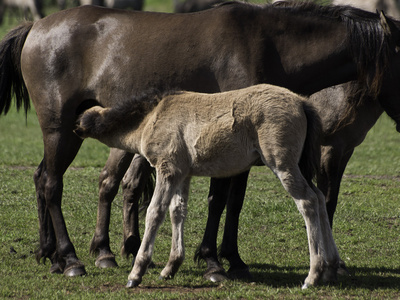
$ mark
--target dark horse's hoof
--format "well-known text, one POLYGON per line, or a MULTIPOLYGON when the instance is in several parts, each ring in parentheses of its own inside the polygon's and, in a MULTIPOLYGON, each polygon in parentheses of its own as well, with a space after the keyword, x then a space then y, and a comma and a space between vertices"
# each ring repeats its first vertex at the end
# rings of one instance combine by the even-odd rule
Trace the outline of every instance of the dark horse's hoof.
POLYGON ((137 287, 140 283, 140 281, 134 280, 129 280, 126 286, 126 288, 133 288, 137 287))
POLYGON ((73 277, 86 275, 86 273, 85 269, 83 265, 73 265, 64 269, 64 276, 69 277, 73 277))
POLYGON ((60 269, 60 265, 57 263, 53 263, 51 267, 50 268, 50 273, 55 274, 61 274, 63 273, 61 267, 60 269))
POLYGON ((340 260, 339 263, 339 267, 337 271, 337 274, 343 276, 349 276, 350 274, 350 273, 347 268, 344 262, 345 261, 340 260))
POLYGON ((102 269, 109 268, 114 268, 118 267, 118 265, 114 257, 106 257, 108 258, 97 259, 95 263, 95 266, 102 269))
POLYGON ((205 273, 203 277, 207 280, 212 281, 210 282, 218 283, 220 282, 229 280, 228 276, 227 275, 224 271, 218 271, 216 272, 209 272, 205 273))

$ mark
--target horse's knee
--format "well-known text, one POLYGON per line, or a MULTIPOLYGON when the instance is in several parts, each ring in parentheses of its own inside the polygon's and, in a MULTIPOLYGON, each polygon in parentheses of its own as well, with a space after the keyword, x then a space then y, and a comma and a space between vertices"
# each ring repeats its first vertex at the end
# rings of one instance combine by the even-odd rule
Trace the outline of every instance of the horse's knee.
POLYGON ((118 191, 119 185, 119 180, 113 176, 105 169, 103 169, 100 174, 99 179, 99 189, 100 201, 103 200, 110 202, 113 200, 116 195, 118 191))
POLYGON ((132 176, 128 171, 124 176, 122 180, 121 186, 123 191, 124 197, 124 199, 126 199, 130 202, 134 201, 135 197, 134 196, 138 189, 142 190, 141 189, 141 178, 136 176, 132 176))
MULTIPOLYGON (((129 167, 122 180, 122 187, 125 201, 132 202, 139 201, 140 198, 143 192, 144 193, 149 182, 149 178, 153 169, 147 161, 143 156, 136 155, 133 159, 129 167)), ((152 193, 152 187, 148 191, 152 193)))

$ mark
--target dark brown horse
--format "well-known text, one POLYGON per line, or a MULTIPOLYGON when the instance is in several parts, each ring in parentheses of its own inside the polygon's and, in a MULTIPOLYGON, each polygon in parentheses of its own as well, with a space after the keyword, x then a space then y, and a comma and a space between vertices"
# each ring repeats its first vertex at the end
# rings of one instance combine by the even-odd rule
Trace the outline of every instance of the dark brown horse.
MULTIPOLYGON (((373 94, 378 93, 386 63, 390 62, 394 47, 398 42, 397 28, 385 17, 347 7, 322 7, 308 3, 289 7, 268 5, 261 6, 239 3, 229 3, 200 13, 192 14, 170 14, 122 11, 95 7, 81 7, 59 12, 39 21, 22 25, 10 32, 0 44, 0 112, 6 113, 11 105, 11 95, 15 91, 17 106, 29 107, 28 93, 35 107, 43 134, 44 157, 34 176, 37 196, 40 227, 40 246, 37 259, 51 258, 53 271, 63 271, 66 276, 85 274, 84 266, 78 259, 67 232, 61 208, 64 173, 80 148, 82 141, 73 134, 77 113, 87 106, 95 103, 108 107, 151 87, 163 90, 173 87, 188 90, 210 92, 235 89, 264 82, 286 87, 303 94, 311 94, 325 87, 358 78, 368 86, 373 94)), ((103 261, 114 263, 109 244, 108 230, 111 204, 124 174, 132 160, 133 154, 113 149, 100 177, 100 196, 96 229, 91 249, 99 253, 97 261, 99 266, 103 266, 103 261)), ((239 198, 239 204, 244 195, 248 172, 229 179, 212 179, 209 198, 210 210, 213 214, 212 222, 218 222, 228 197, 228 212, 239 213, 240 208, 229 206, 239 198)), ((132 196, 133 191, 140 191, 151 169, 144 159, 135 159, 126 178, 127 195, 132 196)), ((223 270, 216 257, 215 232, 206 237, 202 253, 209 266, 215 266, 217 271, 223 270)), ((128 213, 124 218, 125 226, 124 233, 125 249, 134 253, 137 237, 133 236, 131 217, 128 213)), ((135 207, 136 195, 124 199, 124 211, 128 212, 135 207)), ((230 267, 241 268, 245 263, 230 267)))

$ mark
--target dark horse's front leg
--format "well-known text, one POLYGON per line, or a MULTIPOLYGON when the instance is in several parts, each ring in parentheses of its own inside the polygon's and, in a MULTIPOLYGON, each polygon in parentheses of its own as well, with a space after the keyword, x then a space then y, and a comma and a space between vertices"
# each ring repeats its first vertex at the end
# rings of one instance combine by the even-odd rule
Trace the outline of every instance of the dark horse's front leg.
POLYGON ((237 235, 239 214, 243 203, 246 186, 247 185, 248 171, 232 178, 217 179, 213 177, 211 180, 209 198, 209 210, 206 228, 202 242, 197 251, 195 257, 196 260, 205 260, 207 264, 207 269, 204 275, 206 279, 216 282, 228 279, 229 277, 236 278, 249 278, 248 266, 240 258, 237 247, 237 235), (222 213, 226 204, 228 204, 227 211, 227 216, 223 241, 221 247, 221 257, 227 259, 231 265, 228 276, 218 259, 216 242, 217 238, 219 224, 222 213))
POLYGON ((135 258, 139 249, 141 242, 139 231, 139 208, 141 201, 144 207, 149 205, 152 196, 154 191, 154 182, 151 175, 154 171, 154 170, 145 158, 139 155, 135 155, 123 179, 123 192, 124 196, 123 213, 123 228, 124 234, 123 245, 120 253, 127 258, 131 255, 135 258))
POLYGON ((108 159, 99 177, 99 199, 98 206, 96 227, 94 236, 91 242, 90 253, 97 253, 96 266, 100 268, 111 268, 117 266, 114 253, 110 250, 109 229, 112 202, 117 194, 120 183, 133 158, 133 154, 117 149, 112 148, 110 152, 108 159))

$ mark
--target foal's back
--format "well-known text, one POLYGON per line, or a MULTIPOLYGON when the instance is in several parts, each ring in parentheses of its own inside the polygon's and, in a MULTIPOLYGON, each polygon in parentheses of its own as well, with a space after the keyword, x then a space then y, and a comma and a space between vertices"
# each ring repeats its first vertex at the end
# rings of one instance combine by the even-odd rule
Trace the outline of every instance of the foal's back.
POLYGON ((177 95, 168 96, 161 101, 147 120, 142 132, 141 144, 142 154, 156 167, 166 162, 172 162, 175 166, 188 175, 222 177, 233 175, 248 169, 261 158, 265 164, 272 168, 284 160, 293 164, 298 164, 306 134, 307 122, 303 107, 304 99, 284 88, 264 84, 239 90, 215 94, 203 94, 187 92, 177 95))

